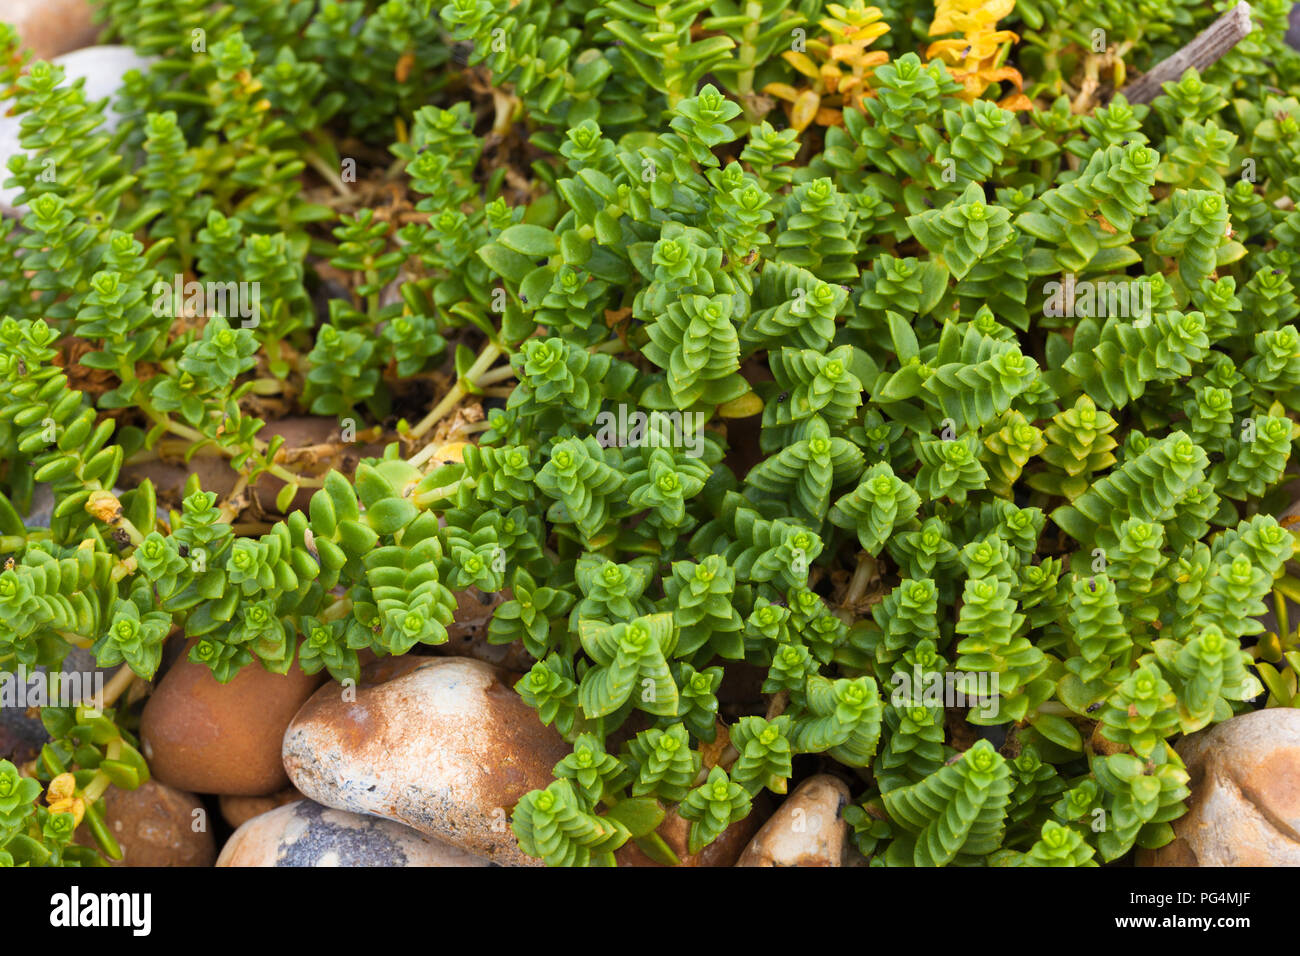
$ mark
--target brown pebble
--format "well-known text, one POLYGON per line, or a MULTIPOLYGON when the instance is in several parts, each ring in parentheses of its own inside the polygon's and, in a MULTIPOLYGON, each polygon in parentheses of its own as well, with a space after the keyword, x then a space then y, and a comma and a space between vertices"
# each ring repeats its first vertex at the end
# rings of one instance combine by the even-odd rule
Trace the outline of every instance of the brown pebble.
MULTIPOLYGON (((690 823, 670 808, 656 832, 678 857, 680 867, 732 867, 764 818, 767 807, 766 797, 761 793, 747 818, 731 825, 697 854, 688 854, 690 823)), ((657 867, 665 865, 651 859, 634 841, 630 841, 614 853, 618 866, 645 867, 657 867)))
POLYGON ((221 795, 218 800, 222 816, 230 826, 237 828, 247 821, 293 801, 302 799, 302 795, 292 786, 271 795, 251 797, 247 796, 221 795))
POLYGON ((296 711, 326 677, 325 671, 308 676, 295 664, 286 675, 273 674, 256 663, 244 666, 228 684, 219 684, 205 665, 193 663, 185 656, 170 669, 144 707, 140 730, 143 752, 154 776, 164 783, 194 792, 246 796, 267 796, 285 788, 289 784, 280 757, 282 735, 296 711))
POLYGON ((14 25, 22 42, 37 59, 49 60, 59 55, 93 44, 101 28, 93 22, 93 5, 87 0, 5 0, 0 6, 0 20, 14 25))
POLYGON ((1272 708, 1239 715, 1184 739, 1176 747, 1189 772, 1188 813, 1172 822, 1176 839, 1160 849, 1138 852, 1137 863, 1146 866, 1300 866, 1300 709, 1272 708))
MULTIPOLYGON (((102 798, 106 827, 120 846, 123 856, 111 865, 125 867, 208 867, 213 865, 217 854, 207 810, 194 794, 173 788, 154 780, 149 780, 133 791, 110 787, 102 798)), ((77 829, 77 842, 90 846, 95 844, 86 825, 77 829)))

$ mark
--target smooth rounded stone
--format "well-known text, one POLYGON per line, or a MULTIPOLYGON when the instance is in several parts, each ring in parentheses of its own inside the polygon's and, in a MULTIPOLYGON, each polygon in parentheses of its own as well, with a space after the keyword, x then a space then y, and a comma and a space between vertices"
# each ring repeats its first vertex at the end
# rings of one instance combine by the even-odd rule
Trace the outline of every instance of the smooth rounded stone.
MULTIPOLYGON (((216 857, 216 848, 207 811, 195 795, 170 787, 151 779, 132 791, 110 786, 104 797, 105 824, 122 850, 122 859, 111 864, 123 867, 211 867, 216 857)), ((77 830, 77 841, 94 846, 94 840, 85 826, 77 830)))
MULTIPOLYGON (((132 69, 146 70, 152 61, 141 56, 128 46, 105 45, 78 49, 53 58, 51 62, 65 69, 64 85, 68 85, 81 78, 85 79, 84 92, 87 103, 109 98, 109 105, 105 112, 105 121, 98 132, 111 134, 121 120, 112 105, 112 100, 120 89, 124 75, 132 69)), ((7 170, 10 157, 21 151, 19 137, 21 117, 0 114, 0 170, 7 170)), ((20 191, 17 187, 6 189, 0 188, 0 215, 19 216, 26 212, 25 207, 15 207, 14 202, 20 191)), ((41 0, 47 7, 50 0, 41 0)), ((7 172, 0 180, 8 178, 7 172)))
POLYGON ((493 864, 391 820, 326 807, 309 800, 301 799, 255 817, 241 825, 225 844, 215 865, 219 867, 481 867, 493 864))
POLYGON ((1182 740, 1176 747, 1190 774, 1188 812, 1172 823, 1176 839, 1158 850, 1138 853, 1139 866, 1300 866, 1300 710, 1276 707, 1243 714, 1182 740))
POLYGON ((94 22, 92 4, 87 0, 5 0, 0 5, 0 20, 14 26, 23 45, 38 59, 46 60, 91 44, 102 28, 94 22))
POLYGON ((286 727, 297 710, 326 678, 325 671, 308 676, 295 664, 285 676, 271 673, 255 662, 242 668, 228 684, 219 684, 206 666, 191 662, 187 656, 193 641, 187 643, 185 655, 167 672, 143 709, 140 731, 143 753, 155 777, 170 785, 195 792, 247 796, 265 796, 286 788, 289 781, 280 760, 280 745, 286 727))
MULTIPOLYGON (((747 817, 724 830, 715 840, 696 854, 688 853, 690 823, 670 809, 656 831, 678 857, 680 867, 732 867, 759 826, 767 808, 760 797, 747 817)), ((635 842, 630 841, 614 853, 618 866, 645 867, 659 867, 663 865, 647 856, 635 842)))
POLYGON ((745 867, 841 867, 847 828, 841 813, 849 801, 849 787, 837 777, 824 774, 808 778, 790 794, 742 853, 736 865, 745 867))
POLYGON ((406 657, 381 660, 365 669, 351 701, 335 685, 322 688, 302 707, 284 735, 283 760, 293 784, 307 797, 333 808, 372 814, 398 821, 498 863, 513 865, 542 865, 519 850, 507 823, 514 806, 525 793, 551 784, 553 767, 571 750, 553 728, 547 728, 489 664, 466 658, 406 657))
POLYGON ((272 795, 255 797, 224 795, 219 796, 219 806, 222 817, 233 828, 238 828, 248 821, 287 804, 303 799, 303 795, 291 786, 272 795))

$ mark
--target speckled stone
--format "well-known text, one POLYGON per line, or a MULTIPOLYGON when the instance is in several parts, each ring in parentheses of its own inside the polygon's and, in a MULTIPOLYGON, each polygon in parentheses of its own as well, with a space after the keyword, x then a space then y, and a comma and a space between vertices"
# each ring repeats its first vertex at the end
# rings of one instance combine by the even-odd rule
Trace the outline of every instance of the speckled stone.
POLYGON ((403 825, 384 819, 328 808, 309 800, 299 800, 258 816, 240 826, 224 846, 216 865, 223 867, 479 867, 492 864, 403 825))
POLYGON ((838 777, 822 774, 805 780, 790 794, 742 853, 736 865, 746 867, 841 867, 847 824, 841 815, 849 800, 849 788, 838 777))
POLYGON ((554 728, 545 727, 492 666, 467 658, 421 658, 410 656, 378 661, 366 668, 351 702, 334 685, 320 689, 298 712, 284 736, 283 761, 293 783, 305 796, 328 806, 393 819, 496 862, 512 865, 542 865, 519 850, 507 823, 514 806, 525 793, 549 785, 554 767, 570 750, 554 728))
MULTIPOLYGON (((133 791, 110 787, 104 795, 105 825, 122 850, 122 859, 111 864, 123 867, 211 867, 216 857, 216 847, 206 809, 194 795, 165 785, 155 780, 149 780, 133 791)), ((89 829, 83 826, 77 830, 77 842, 94 845, 89 829)))
POLYGON ((1188 812, 1172 823, 1176 839, 1156 851, 1139 851, 1139 866, 1300 866, 1300 709, 1272 708, 1243 714, 1182 740, 1176 747, 1190 774, 1188 812))
POLYGON ((20 765, 34 758, 48 739, 48 735, 40 721, 31 710, 15 707, 0 707, 0 759, 6 759, 20 765))

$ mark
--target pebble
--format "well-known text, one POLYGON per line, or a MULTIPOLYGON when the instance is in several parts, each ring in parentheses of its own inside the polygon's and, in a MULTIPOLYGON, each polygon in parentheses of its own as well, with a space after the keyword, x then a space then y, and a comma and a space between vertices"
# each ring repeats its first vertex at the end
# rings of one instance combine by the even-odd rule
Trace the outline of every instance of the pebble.
POLYGON ((48 60, 92 43, 102 28, 94 22, 92 4, 86 0, 5 0, 0 9, 0 20, 14 26, 23 45, 38 59, 48 60))
POLYGON ((744 850, 736 864, 742 867, 838 867, 842 865, 843 853, 848 827, 842 816, 842 811, 849 801, 849 787, 837 777, 823 774, 805 780, 787 798, 744 850))
MULTIPOLYGON (((120 867, 211 867, 216 857, 216 847, 207 810, 194 794, 178 790, 151 779, 134 790, 125 790, 110 786, 103 797, 106 827, 122 849, 122 859, 111 864, 120 867)), ((77 830, 78 842, 94 845, 87 826, 77 830)))
POLYGON ((1270 708, 1240 715, 1182 740, 1176 748, 1190 772, 1188 813, 1172 822, 1176 839, 1156 851, 1138 852, 1139 866, 1300 866, 1300 709, 1270 708))
POLYGON ((328 808, 309 800, 302 799, 262 814, 242 824, 225 844, 216 865, 222 867, 481 867, 490 863, 403 825, 375 817, 328 808))
POLYGON ((294 788, 290 786, 272 795, 255 797, 224 795, 219 796, 219 806, 222 817, 233 828, 237 828, 249 820, 292 802, 303 799, 302 795, 294 788))
POLYGON ((281 739, 294 714, 326 677, 325 671, 307 676, 295 664, 286 675, 273 674, 256 663, 244 666, 228 684, 219 684, 207 667, 183 657, 165 674, 144 708, 140 730, 143 752, 154 776, 163 782, 192 792, 246 796, 267 796, 285 788, 289 782, 280 759, 281 739))
MULTIPOLYGON (((670 809, 656 831, 678 857, 680 867, 728 867, 733 866, 758 828, 763 816, 761 798, 746 818, 730 826, 697 854, 688 853, 690 823, 670 809)), ((618 866, 647 867, 664 866, 646 855, 635 842, 630 841, 614 853, 618 866)))
MULTIPOLYGON (((47 694, 53 689, 50 685, 33 683, 35 673, 22 682, 14 673, 2 673, 0 677, 0 759, 7 759, 18 765, 28 762, 38 754, 41 748, 49 739, 36 707, 18 705, 32 703, 34 692, 47 694), (6 694, 14 694, 14 705, 10 706, 6 694), (19 683, 24 684, 19 698, 19 683)), ((99 668, 90 650, 74 646, 70 648, 60 667, 60 674, 79 676, 79 682, 68 683, 65 700, 71 704, 74 697, 94 692, 99 680, 106 685, 116 668, 99 668)), ((39 667, 35 671, 44 675, 47 668, 39 667)))
POLYGON ((551 784, 553 767, 571 750, 554 728, 545 727, 492 666, 469 658, 407 657, 382 660, 366 668, 352 700, 346 700, 336 685, 322 688, 302 707, 284 735, 283 762, 294 785, 307 797, 333 808, 377 815, 403 823, 493 861, 510 865, 542 865, 519 850, 508 824, 512 808, 525 793, 551 784))

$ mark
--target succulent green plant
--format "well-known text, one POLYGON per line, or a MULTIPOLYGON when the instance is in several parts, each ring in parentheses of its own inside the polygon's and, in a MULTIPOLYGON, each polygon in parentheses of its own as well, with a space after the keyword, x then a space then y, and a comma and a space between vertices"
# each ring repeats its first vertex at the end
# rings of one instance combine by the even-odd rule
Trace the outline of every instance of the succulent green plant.
MULTIPOLYGON (((1253 707, 1299 705, 1300 635, 1255 619, 1300 588, 1285 569, 1295 541, 1282 513, 1300 412, 1298 56, 1263 28, 1214 65, 1169 83, 1151 105, 1075 96, 1101 69, 1077 23, 1094 22, 1123 47, 1106 62, 1116 85, 1188 41, 1214 14, 1190 2, 1158 5, 1022 0, 1009 19, 1024 40, 997 60, 951 67, 913 52, 932 5, 899 1, 863 20, 890 26, 823 137, 783 118, 757 90, 795 80, 788 39, 835 11, 819 3, 354 0, 225 2, 100 0, 108 34, 158 59, 123 82, 117 130, 58 67, 26 61, 12 29, 0 26, 0 100, 17 116, 22 153, 8 164, 23 218, 0 230, 0 670, 57 666, 76 644, 129 680, 154 676, 169 634, 196 639, 190 656, 224 682, 249 665, 359 679, 361 659, 447 643, 460 592, 495 596, 487 640, 528 656, 515 692, 573 747, 550 783, 510 810, 520 848, 552 865, 609 865, 629 842, 658 862, 681 862, 656 829, 671 809, 689 823, 688 855, 800 781, 808 754, 851 785, 853 842, 876 865, 1091 865, 1168 842, 1189 789, 1173 740, 1253 707), (228 464, 235 490, 156 487, 129 466, 202 455, 228 464), (341 438, 293 449, 265 421, 292 411, 331 419, 341 438), (54 498, 47 527, 29 517, 38 487, 54 498), (741 699, 732 684, 756 671, 764 701, 741 699), (280 488, 254 517, 246 507, 265 480, 280 488), (995 98, 1013 73, 1025 95, 995 98)), ((101 830, 103 789, 144 780, 126 704, 102 715, 47 707, 51 743, 33 769, 0 763, 0 862, 68 864, 102 859, 69 841, 79 816, 101 830)), ((1255 15, 1270 30, 1285 19, 1271 1, 1255 15)))

